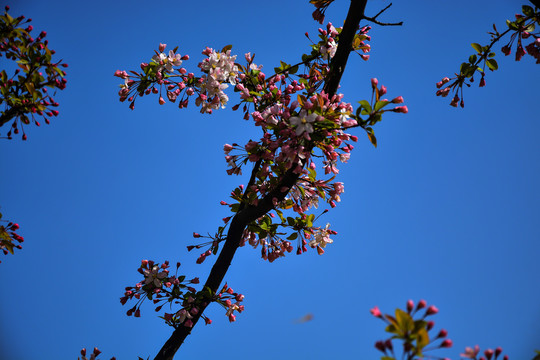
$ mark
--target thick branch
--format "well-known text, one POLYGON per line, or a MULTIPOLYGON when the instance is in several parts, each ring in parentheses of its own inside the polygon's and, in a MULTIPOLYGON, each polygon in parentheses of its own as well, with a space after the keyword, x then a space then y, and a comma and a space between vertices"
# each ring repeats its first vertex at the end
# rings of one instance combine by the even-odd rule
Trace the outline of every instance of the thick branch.
MULTIPOLYGON (((292 187, 297 181, 300 174, 294 173, 294 166, 284 174, 279 184, 259 202, 257 206, 250 205, 239 211, 234 217, 231 222, 225 243, 210 273, 205 285, 216 293, 230 265, 241 240, 244 231, 248 224, 267 213, 274 208, 274 198, 279 201, 284 199, 292 187), (280 191, 286 187, 287 191, 280 191)), ((352 0, 343 29, 340 35, 338 47, 330 65, 330 71, 325 81, 324 91, 331 97, 336 94, 349 54, 352 50, 352 43, 360 22, 363 17, 367 0, 352 0)), ((180 325, 173 333, 153 360, 172 360, 175 354, 187 336, 191 333, 191 329, 180 325)), ((201 308, 198 314, 192 318, 193 326, 197 323, 206 306, 201 308)))
POLYGON ((0 117, 0 127, 2 126, 18 115, 18 109, 13 107, 5 111, 0 117))

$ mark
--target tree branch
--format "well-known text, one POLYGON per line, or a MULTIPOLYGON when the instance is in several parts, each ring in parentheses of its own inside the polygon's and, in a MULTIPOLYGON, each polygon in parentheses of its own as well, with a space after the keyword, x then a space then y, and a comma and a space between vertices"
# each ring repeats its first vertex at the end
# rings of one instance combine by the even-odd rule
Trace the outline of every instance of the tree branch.
POLYGON ((380 11, 374 17, 370 17, 364 16, 365 21, 366 20, 374 23, 381 26, 400 26, 404 23, 402 21, 398 23, 383 23, 378 21, 377 18, 384 12, 392 6, 392 3, 390 3, 390 4, 380 11))
MULTIPOLYGON (((238 212, 232 219, 225 243, 206 281, 205 286, 211 289, 213 293, 217 292, 226 274, 242 238, 244 231, 248 224, 267 213, 274 208, 274 197, 279 201, 284 199, 292 187, 297 181, 300 175, 294 172, 295 167, 291 167, 283 176, 279 184, 263 198, 259 202, 257 206, 249 205, 238 212), (284 188, 288 189, 282 192, 284 188)), ((340 36, 337 51, 330 64, 330 71, 325 81, 324 91, 331 97, 336 94, 342 76, 352 47, 353 40, 360 23, 364 16, 364 12, 367 0, 351 0, 351 4, 340 36)), ((172 360, 175 354, 185 339, 191 332, 191 328, 180 325, 173 333, 153 360, 172 360)), ((206 307, 201 305, 200 312, 191 319, 194 327, 196 325, 206 307)), ((256 166, 253 171, 258 171, 256 166)))

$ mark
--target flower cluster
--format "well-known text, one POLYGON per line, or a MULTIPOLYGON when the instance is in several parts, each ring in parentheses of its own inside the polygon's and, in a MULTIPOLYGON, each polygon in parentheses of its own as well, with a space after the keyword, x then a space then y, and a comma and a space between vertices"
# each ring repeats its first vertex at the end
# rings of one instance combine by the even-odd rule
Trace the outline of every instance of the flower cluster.
POLYGON ((173 73, 175 66, 180 66, 182 63, 182 57, 180 54, 176 54, 175 50, 170 50, 168 55, 162 52, 166 49, 166 44, 159 44, 159 51, 161 51, 152 57, 152 61, 157 64, 158 64, 157 68, 157 72, 161 73, 165 72, 169 73, 173 73))
MULTIPOLYGON (((382 114, 387 111, 402 113, 409 112, 406 106, 385 107, 404 102, 401 96, 389 100, 381 98, 387 93, 386 87, 379 84, 377 79, 372 79, 372 101, 360 101, 355 115, 352 105, 342 101, 342 94, 330 97, 323 91, 319 93, 312 88, 319 86, 310 77, 301 77, 297 80, 290 80, 290 75, 277 74, 269 79, 259 70, 251 71, 251 81, 238 84, 236 88, 246 96, 241 96, 242 102, 255 105, 254 111, 246 112, 255 124, 263 129, 263 135, 259 141, 249 140, 244 147, 235 143, 224 145, 225 159, 229 167, 227 174, 242 175, 242 167, 249 162, 255 164, 254 177, 247 188, 238 187, 231 194, 234 203, 220 202, 236 212, 245 205, 256 206, 277 187, 285 173, 290 170, 298 174, 298 179, 289 189, 283 200, 274 202, 274 212, 264 215, 249 225, 244 234, 241 245, 248 243, 255 248, 261 245, 261 257, 271 262, 293 251, 290 240, 297 240, 297 255, 305 252, 308 244, 320 254, 324 253, 324 247, 331 241, 328 235, 336 232, 327 228, 322 229, 314 225, 315 215, 306 213, 312 208, 318 208, 320 198, 334 208, 344 190, 343 182, 331 182, 339 172, 337 161, 347 163, 357 137, 345 132, 349 128, 362 127, 375 146, 376 142, 372 126, 381 120, 382 114), (328 180, 317 179, 317 166, 322 166, 325 175, 331 176, 328 180), (290 209, 296 213, 297 217, 284 217, 284 211, 290 209), (280 229, 289 228, 292 232, 285 239, 280 229), (314 155, 315 150, 320 151, 320 155, 314 155), (268 104, 271 97, 273 105, 268 104)), ((209 236, 211 247, 201 254, 197 262, 201 263, 208 256, 217 252, 217 244, 224 239, 222 227, 215 236, 209 236)), ((224 218, 226 224, 231 217, 224 218)), ((251 67, 249 61, 246 68, 251 67)))
MULTIPOLYGON (((80 360, 98 360, 97 357, 98 356, 102 353, 101 352, 96 346, 88 359, 86 356, 86 352, 87 354, 86 348, 83 348, 80 352, 82 357, 77 359, 80 360)), ((116 360, 115 356, 110 359, 112 360, 116 360)))
POLYGON ((382 314, 378 307, 374 307, 370 311, 372 315, 384 321, 387 325, 385 331, 393 335, 385 340, 380 340, 375 343, 375 348, 384 353, 387 359, 394 359, 398 358, 393 343, 396 339, 403 342, 403 359, 412 359, 418 357, 426 359, 435 358, 439 359, 439 357, 431 357, 423 352, 440 348, 450 348, 453 344, 452 340, 447 338, 448 332, 442 328, 435 336, 430 337, 429 332, 434 328, 434 321, 426 321, 426 318, 438 313, 438 309, 432 305, 428 307, 425 301, 421 300, 415 305, 413 301, 409 300, 406 306, 406 311, 397 308, 394 316, 387 314, 382 314), (421 316, 415 319, 415 315, 424 308, 426 309, 421 316))
POLYGON ((314 5, 316 9, 312 14, 313 19, 317 21, 321 24, 324 22, 324 18, 325 18, 324 14, 329 5, 335 0, 310 0, 310 3, 314 5))
MULTIPOLYGON (((427 317, 434 315, 438 313, 438 309, 432 305, 428 307, 425 300, 421 300, 415 305, 413 301, 409 300, 406 305, 406 311, 397 308, 394 316, 387 314, 382 314, 377 306, 370 310, 372 315, 384 321, 387 325, 385 331, 393 335, 385 340, 380 340, 375 343, 375 348, 385 354, 384 359, 393 360, 398 358, 394 349, 393 340, 397 339, 403 342, 402 358, 411 360, 419 357, 425 359, 441 359, 440 357, 427 355, 424 352, 441 348, 450 348, 453 344, 452 340, 447 338, 448 332, 442 328, 435 336, 430 338, 429 332, 434 328, 434 321, 426 321, 427 317), (416 319, 414 318, 417 313, 424 308, 423 314, 416 319)), ((497 360, 502 353, 502 348, 499 347, 494 350, 488 349, 484 351, 485 357, 477 357, 480 351, 478 345, 473 348, 467 347, 464 352, 459 355, 463 358, 478 360, 497 360)), ((508 360, 508 356, 505 355, 503 360, 508 360)), ((447 358, 442 360, 451 360, 447 358)))
MULTIPOLYGON (((197 315, 201 316, 207 324, 212 323, 210 319, 200 313, 211 302, 217 302, 228 308, 226 314, 230 320, 234 321, 233 311, 242 311, 244 307, 238 304, 243 300, 244 296, 233 292, 231 288, 225 287, 219 294, 213 294, 208 288, 198 291, 192 286, 200 282, 197 277, 187 281, 184 275, 169 275, 169 262, 165 261, 161 265, 150 260, 143 260, 138 270, 143 275, 144 279, 132 287, 126 287, 124 296, 120 298, 121 305, 125 305, 129 299, 138 299, 137 303, 126 312, 128 316, 140 317, 140 308, 145 299, 151 300, 156 307, 154 311, 159 312, 167 303, 172 310, 173 303, 182 307, 178 310, 172 313, 165 312, 162 317, 167 324, 176 328, 181 325, 188 327, 193 327, 192 318, 197 315), (235 304, 230 303, 231 296, 237 300, 235 304)), ((180 266, 180 262, 176 264, 176 274, 180 266)))
MULTIPOLYGON (((3 220, 0 221, 3 222, 7 222, 6 226, 0 224, 0 251, 1 249, 5 256, 9 253, 13 254, 15 248, 22 249, 21 243, 24 241, 24 238, 16 233, 19 228, 19 224, 3 220), (16 244, 17 241, 20 244, 16 244)), ((3 215, 0 212, 0 220, 3 215)))
POLYGON ((159 93, 159 103, 162 105, 166 103, 163 93, 165 90, 167 99, 173 103, 179 98, 179 108, 188 107, 189 97, 196 95, 196 105, 201 107, 201 113, 210 113, 214 110, 224 108, 229 99, 224 90, 228 87, 228 83, 235 85, 237 81, 238 69, 235 63, 236 55, 231 55, 230 50, 232 46, 225 47, 220 53, 210 48, 206 48, 202 53, 208 57, 197 65, 204 74, 199 78, 181 66, 184 60, 188 60, 190 56, 176 53, 177 49, 164 53, 167 44, 160 44, 159 49, 153 57, 151 63, 141 63, 142 73, 131 71, 131 75, 125 71, 117 70, 114 75, 124 79, 124 84, 120 85, 119 97, 122 102, 126 100, 130 102, 130 108, 134 110, 135 99, 140 96, 159 93))
MULTIPOLYGON (((480 348, 477 344, 474 348, 466 347, 464 353, 460 354, 461 357, 466 359, 481 360, 497 360, 502 353, 502 348, 498 346, 495 350, 491 349, 488 349, 483 352, 484 356, 480 356, 480 358, 477 357, 480 352, 480 348)), ((510 358, 506 355, 504 355, 503 360, 507 360, 510 358)))
MULTIPOLYGON (((159 93, 160 105, 166 102, 162 95, 163 86, 167 92, 166 98, 173 102, 179 99, 179 108, 187 106, 189 96, 196 96, 195 103, 203 113, 209 113, 225 105, 230 99, 224 92, 231 83, 239 96, 239 102, 231 108, 235 111, 241 107, 245 120, 252 120, 262 131, 260 138, 247 141, 245 145, 225 144, 224 149, 228 175, 241 175, 243 167, 249 163, 253 168, 248 186, 240 185, 231 192, 232 202, 221 201, 233 214, 222 219, 225 225, 218 227, 216 234, 204 236, 194 232, 194 238, 209 238, 208 242, 188 246, 188 250, 205 248, 196 261, 199 265, 209 256, 218 252, 219 244, 228 238, 225 231, 234 215, 247 209, 251 211, 264 204, 266 211, 254 220, 250 220, 243 232, 239 246, 250 245, 255 248, 260 247, 262 258, 271 262, 294 251, 293 241, 297 241, 296 254, 301 254, 311 247, 321 255, 336 233, 328 223, 324 228, 315 224, 318 217, 308 211, 318 208, 320 199, 335 208, 344 190, 343 182, 333 181, 339 172, 338 162, 347 163, 358 137, 349 133, 353 128, 361 128, 366 132, 371 142, 376 145, 373 128, 385 112, 407 113, 407 106, 390 106, 403 103, 402 96, 389 100, 382 98, 388 90, 372 78, 372 101, 362 100, 356 110, 351 103, 343 101, 343 94, 330 95, 322 88, 330 70, 329 62, 335 54, 341 30, 328 23, 325 30, 319 29, 320 42, 311 45, 311 53, 303 55, 300 63, 291 65, 281 61, 273 75, 267 76, 250 53, 244 54, 245 64, 236 63, 236 56, 231 54, 231 46, 226 46, 220 52, 207 47, 203 52, 206 57, 197 65, 204 75, 197 77, 180 66, 190 57, 177 55, 177 49, 165 54, 165 45, 161 44, 151 64, 141 63, 142 73, 118 71, 114 75, 125 80, 119 93, 121 101, 128 100, 133 109, 135 97, 159 93), (283 181, 286 177, 295 179, 289 183, 283 181), (317 169, 327 178, 319 178, 317 169), (287 211, 295 214, 286 216, 287 211)), ((157 312, 165 303, 181 305, 181 309, 164 315, 163 319, 170 325, 191 327, 199 317, 211 322, 201 314, 210 302, 215 301, 226 307, 229 320, 235 321, 234 311, 243 311, 242 296, 226 286, 218 293, 206 288, 198 292, 185 282, 185 277, 169 276, 167 263, 161 265, 148 261, 142 264, 139 271, 145 278, 134 287, 128 287, 120 302, 126 303, 128 299, 135 298, 140 300, 127 314, 140 316, 140 304, 146 297, 158 305, 157 312)), ((361 57, 367 61, 370 48, 367 44, 369 27, 363 27, 356 32, 353 43, 353 50, 362 52, 361 57)))
POLYGON ((523 14, 516 14, 516 21, 507 20, 507 29, 500 34, 495 25, 493 25, 494 31, 489 33, 491 36, 491 43, 485 46, 475 43, 471 44, 476 53, 470 56, 467 62, 462 63, 460 69, 459 74, 452 78, 445 77, 440 81, 436 83, 437 89, 436 96, 447 97, 453 90, 453 95, 450 105, 454 107, 460 106, 464 108, 463 91, 463 85, 470 87, 474 81, 474 77, 478 72, 480 77, 479 87, 486 86, 485 75, 486 66, 490 71, 494 71, 498 69, 498 62, 493 58, 497 55, 492 51, 492 47, 506 35, 510 33, 510 39, 507 44, 500 49, 507 57, 512 52, 512 48, 516 42, 515 60, 519 62, 526 53, 527 53, 536 59, 536 63, 540 65, 540 32, 534 32, 535 28, 535 24, 540 26, 540 10, 536 10, 529 6, 523 4, 522 9, 523 14), (522 41, 526 39, 532 40, 529 44, 524 46, 522 41))
POLYGON ((43 39, 48 35, 44 30, 35 39, 31 34, 33 25, 22 27, 32 21, 21 15, 15 19, 8 14, 9 7, 6 6, 4 15, 0 15, 0 57, 17 62, 19 68, 10 76, 4 69, 0 73, 0 105, 5 104, 5 109, 0 112, 0 126, 10 122, 10 127, 6 134, 8 139, 22 131, 22 139, 26 140, 27 136, 24 130, 24 125, 34 124, 40 126, 37 116, 42 117, 47 125, 51 117, 58 116, 59 111, 55 109, 59 104, 53 99, 56 89, 63 90, 66 86, 65 71, 60 69, 69 66, 61 61, 53 62, 52 57, 56 52, 48 48, 48 41, 43 39), (52 95, 48 90, 53 89, 52 95))
POLYGON ((226 309, 226 315, 231 323, 237 320, 234 314, 235 311, 241 313, 244 309, 244 305, 241 305, 241 303, 245 298, 243 294, 237 293, 231 288, 227 284, 226 283, 217 295, 217 299, 216 301, 226 309))
POLYGON ((228 87, 227 82, 236 86, 236 78, 238 75, 238 67, 235 65, 236 55, 231 56, 231 49, 226 47, 226 51, 218 52, 210 48, 206 48, 202 54, 209 56, 198 65, 205 74, 198 81, 200 92, 199 96, 196 101, 196 105, 201 107, 201 113, 212 113, 212 109, 224 108, 229 99, 227 95, 223 91, 228 87))

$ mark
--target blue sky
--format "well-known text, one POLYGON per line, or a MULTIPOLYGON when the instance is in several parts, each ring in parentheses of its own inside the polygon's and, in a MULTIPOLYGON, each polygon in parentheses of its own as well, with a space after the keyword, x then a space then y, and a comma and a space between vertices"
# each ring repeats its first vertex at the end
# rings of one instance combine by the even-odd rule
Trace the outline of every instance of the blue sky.
MULTIPOLYGON (((346 186, 340 205, 321 218, 320 226, 329 221, 338 233, 322 257, 313 251, 300 256, 288 256, 271 264, 261 260, 259 251, 245 247, 239 251, 225 280, 246 296, 246 310, 230 325, 218 305, 209 310, 212 326, 198 325, 177 356, 208 358, 219 356, 265 359, 378 359, 373 343, 385 337, 383 324, 368 313, 374 305, 389 313, 409 300, 425 299, 439 308, 435 327, 447 329, 455 347, 437 354, 457 359, 464 346, 503 347, 512 360, 532 358, 534 349, 540 349, 540 288, 539 284, 540 152, 538 112, 540 72, 529 55, 519 63, 498 53, 499 70, 486 76, 487 87, 467 89, 464 109, 451 108, 448 100, 435 97, 435 83, 458 70, 460 63, 473 53, 471 42, 487 43, 492 22, 503 23, 521 8, 515 1, 412 1, 395 3, 383 20, 404 22, 403 27, 373 27, 371 59, 367 62, 351 57, 340 90, 351 103, 371 97, 370 78, 375 77, 388 88, 389 97, 403 95, 409 114, 390 114, 375 128, 379 146, 373 149, 364 133, 338 177, 346 186), (301 325, 294 321, 311 312, 315 318, 301 325)), ((224 143, 244 143, 260 134, 229 107, 208 117, 193 107, 180 111, 175 105, 159 106, 157 96, 138 100, 134 112, 117 98, 119 79, 112 76, 115 70, 137 69, 141 61, 148 61, 161 41, 192 57, 188 63, 194 70, 206 45, 217 49, 231 43, 239 59, 250 50, 267 73, 282 60, 292 63, 309 50, 306 30, 315 38, 318 26, 311 18, 312 6, 306 1, 284 2, 223 1, 150 3, 142 1, 118 2, 22 1, 12 2, 10 14, 31 16, 36 33, 46 29, 51 46, 68 65, 68 86, 58 97, 60 116, 49 126, 27 128, 28 141, 0 141, 0 157, 3 170, 0 192, 3 217, 17 221, 26 240, 22 250, 1 259, 0 272, 3 283, 0 304, 0 359, 76 359, 81 348, 100 347, 106 358, 131 359, 155 355, 172 330, 161 322, 150 307, 143 307, 142 318, 127 317, 119 301, 125 287, 140 281, 136 270, 142 259, 181 261, 184 274, 206 278, 212 258, 196 266, 197 253, 187 253, 186 246, 193 243, 192 232, 213 232, 228 213, 218 202, 227 199, 230 190, 249 179, 227 176, 222 147, 224 143)), ((326 18, 339 26, 346 15, 348 1, 335 1, 326 18)), ((376 14, 389 1, 372 0, 366 13, 376 14)))

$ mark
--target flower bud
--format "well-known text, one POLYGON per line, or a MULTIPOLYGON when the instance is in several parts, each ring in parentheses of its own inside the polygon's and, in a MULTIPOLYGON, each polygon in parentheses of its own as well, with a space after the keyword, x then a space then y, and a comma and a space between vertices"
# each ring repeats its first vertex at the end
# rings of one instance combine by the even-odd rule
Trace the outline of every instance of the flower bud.
POLYGON ((426 311, 426 316, 433 315, 437 313, 438 313, 439 310, 433 305, 431 305, 426 311))
POLYGON ((165 44, 160 43, 159 46, 159 51, 162 52, 164 51, 167 45, 165 44))
POLYGON ((379 309, 378 306, 373 307, 375 308, 370 309, 370 313, 374 316, 380 318, 382 318, 382 314, 379 309))
POLYGON ((414 302, 412 300, 408 300, 407 305, 407 312, 409 313, 413 310, 414 306, 414 302))
POLYGON ((453 343, 452 340, 448 339, 446 339, 441 343, 440 347, 443 348, 448 348, 452 347, 453 343))
POLYGON ((390 102, 397 104, 405 102, 404 101, 404 100, 402 96, 399 96, 395 98, 390 102))
POLYGON ((382 352, 386 352, 385 344, 384 342, 379 340, 375 344, 375 348, 382 352))
POLYGON ((448 333, 447 330, 443 329, 442 328, 437 336, 437 338, 442 338, 446 337, 448 333))

